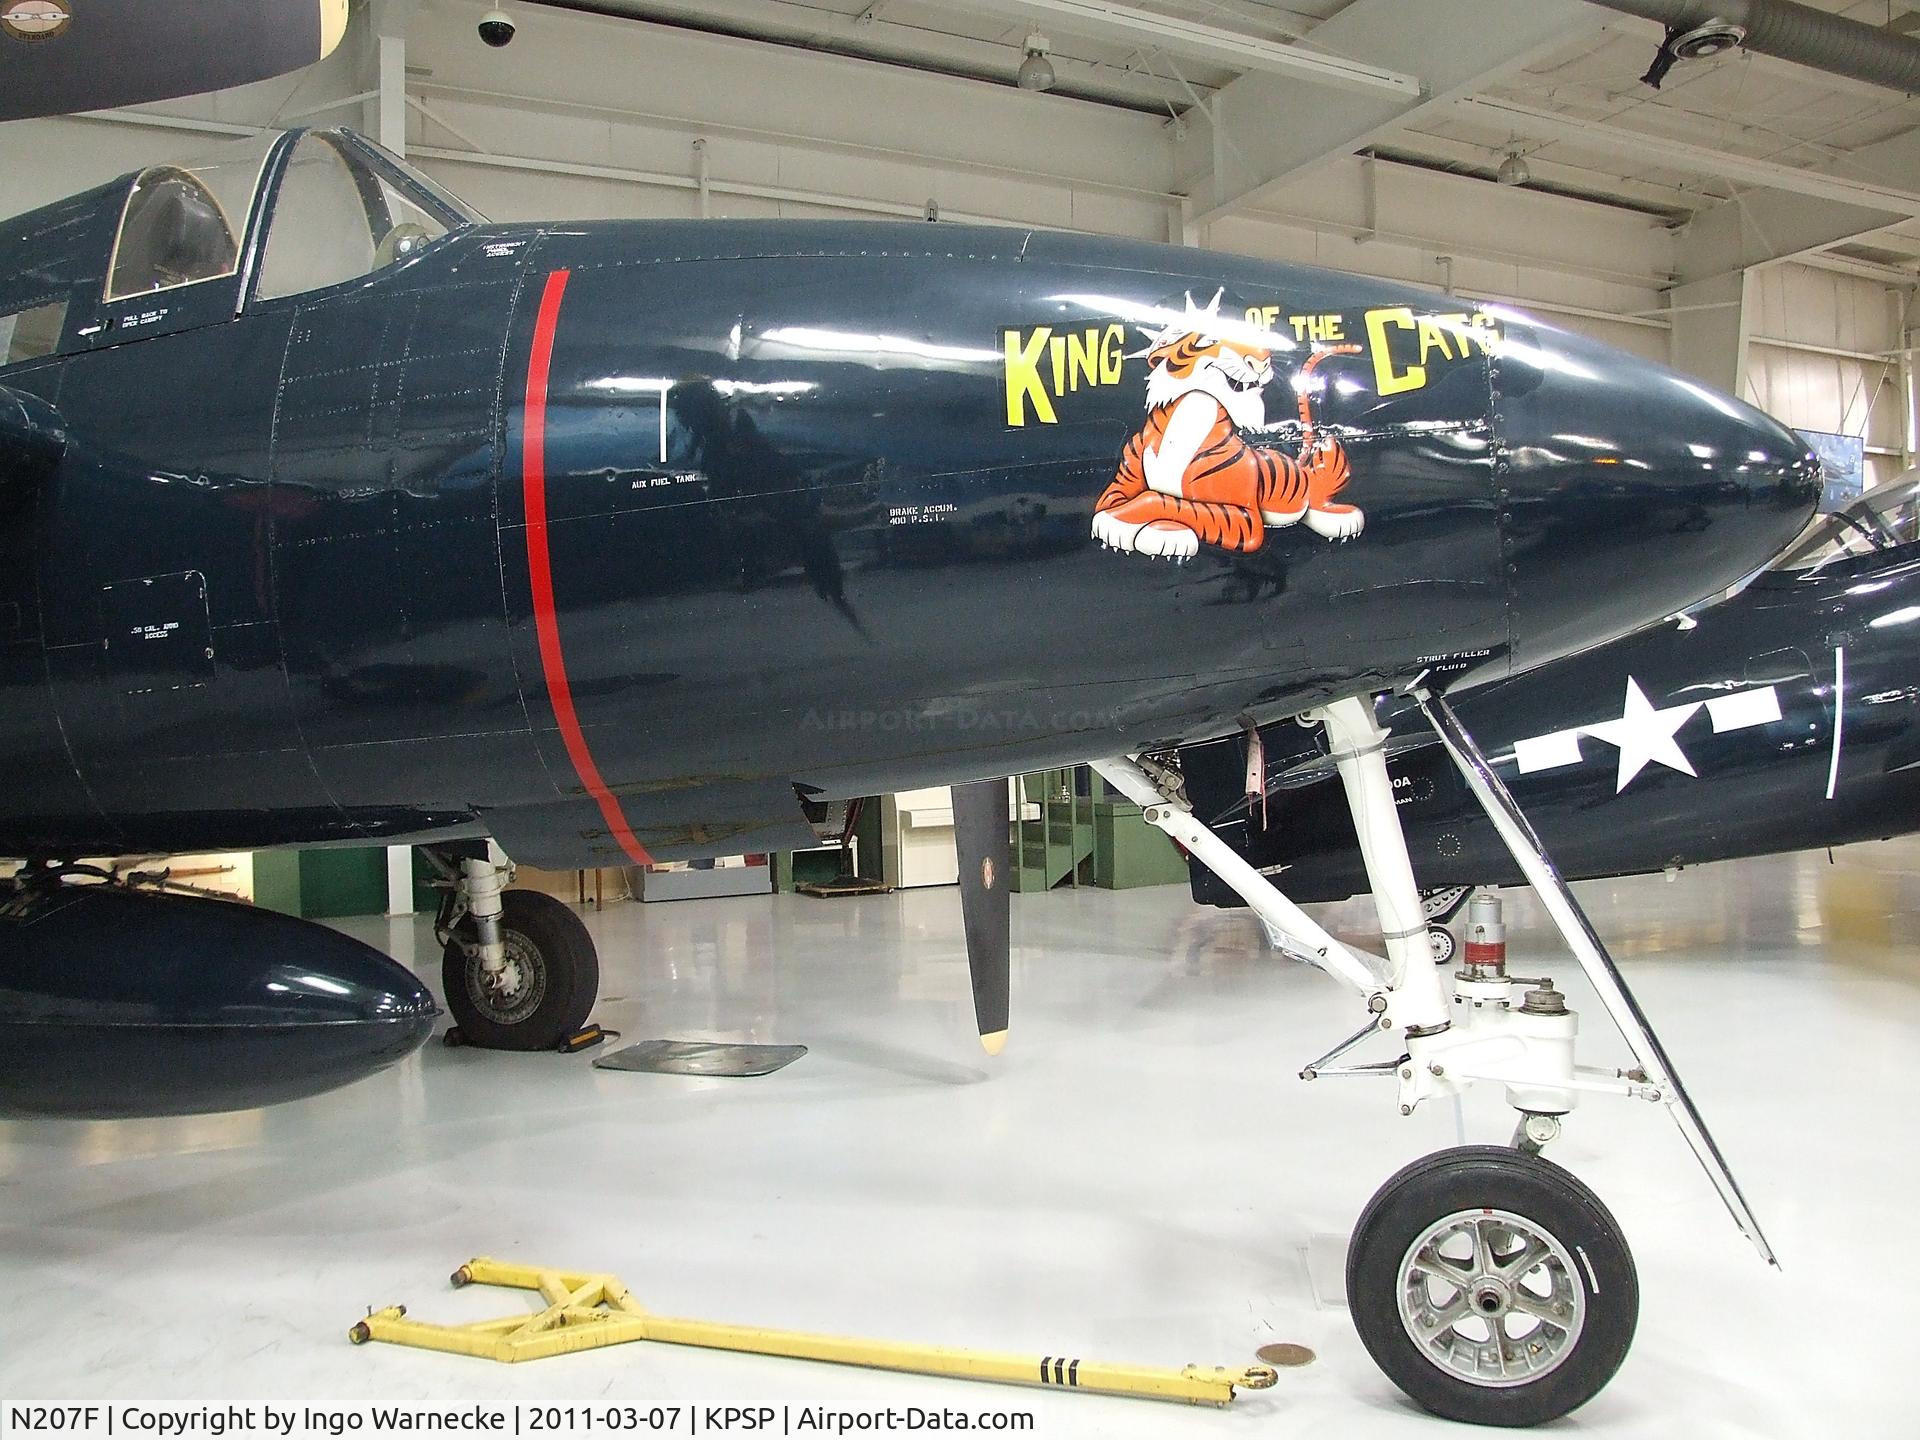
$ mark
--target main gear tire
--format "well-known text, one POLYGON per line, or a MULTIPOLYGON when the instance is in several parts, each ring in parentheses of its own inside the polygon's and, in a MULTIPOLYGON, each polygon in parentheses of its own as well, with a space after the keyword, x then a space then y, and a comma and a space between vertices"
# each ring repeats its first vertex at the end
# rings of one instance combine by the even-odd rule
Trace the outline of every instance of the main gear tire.
POLYGON ((505 964, 490 975, 478 955, 469 951, 478 935, 471 915, 465 918, 443 952, 443 984, 448 1007, 465 1043, 481 1048, 518 1051, 556 1050, 584 1026, 597 997, 599 975, 596 947, 581 918, 560 900, 535 891, 513 890, 503 892, 500 925, 505 964))

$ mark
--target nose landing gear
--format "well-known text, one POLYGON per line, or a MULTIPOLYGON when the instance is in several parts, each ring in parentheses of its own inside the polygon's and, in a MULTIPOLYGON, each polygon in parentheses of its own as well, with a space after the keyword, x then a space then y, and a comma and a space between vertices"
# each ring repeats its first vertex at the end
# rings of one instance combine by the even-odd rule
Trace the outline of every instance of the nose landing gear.
POLYGON ((1323 723, 1354 819, 1387 954, 1360 953, 1326 932, 1192 814, 1177 770, 1146 756, 1097 762, 1095 768, 1161 828, 1245 899, 1281 948, 1352 986, 1367 1002, 1368 1024, 1301 1072, 1304 1079, 1338 1075, 1392 1077, 1403 1116, 1428 1099, 1458 1096, 1478 1080, 1498 1083, 1520 1117, 1512 1148, 1479 1146, 1437 1152, 1394 1176, 1372 1197, 1351 1238, 1347 1270, 1348 1301, 1362 1341, 1385 1373, 1419 1404, 1449 1419, 1501 1425, 1531 1425, 1562 1416, 1594 1396, 1619 1368, 1635 1330, 1639 1297, 1633 1262, 1619 1227, 1589 1189, 1540 1155, 1582 1094, 1611 1094, 1657 1103, 1670 1112, 1737 1223, 1768 1262, 1774 1258, 1741 1192, 1616 967, 1495 771, 1443 700, 1416 686, 1413 694, 1638 1061, 1624 1073, 1574 1064, 1578 1020, 1550 981, 1508 975, 1497 901, 1485 896, 1471 914, 1465 958, 1447 993, 1430 928, 1438 911, 1456 908, 1467 892, 1421 899, 1415 884, 1383 755, 1384 735, 1368 702, 1339 700, 1302 718, 1323 723), (1351 1065, 1335 1063, 1379 1033, 1400 1036, 1398 1059, 1351 1065))

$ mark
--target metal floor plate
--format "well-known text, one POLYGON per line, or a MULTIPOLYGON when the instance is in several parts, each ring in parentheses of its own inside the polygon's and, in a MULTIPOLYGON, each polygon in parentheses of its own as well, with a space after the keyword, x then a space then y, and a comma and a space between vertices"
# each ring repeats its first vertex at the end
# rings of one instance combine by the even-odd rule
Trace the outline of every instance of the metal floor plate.
POLYGON ((807 1046, 652 1040, 641 1042, 596 1059, 593 1068, 649 1073, 730 1077, 751 1077, 771 1074, 807 1054, 807 1046))

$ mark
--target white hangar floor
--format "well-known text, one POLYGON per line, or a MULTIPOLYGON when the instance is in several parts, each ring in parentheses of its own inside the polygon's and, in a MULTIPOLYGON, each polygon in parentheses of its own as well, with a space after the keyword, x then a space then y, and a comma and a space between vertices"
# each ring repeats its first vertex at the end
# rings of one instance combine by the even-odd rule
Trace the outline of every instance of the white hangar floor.
MULTIPOLYGON (((1032 1412, 1035 1435, 1440 1434, 1373 1367, 1353 1334, 1338 1293, 1342 1237, 1375 1186, 1406 1160, 1457 1138, 1450 1108, 1401 1119, 1382 1084, 1295 1079, 1298 1066, 1354 1027, 1353 1000, 1340 986, 1266 951, 1249 916, 1194 908, 1181 887, 1016 898, 1015 1022, 1006 1054, 989 1062, 973 1038, 955 891, 824 901, 795 896, 617 906, 590 918, 606 968, 599 1018, 637 1038, 738 1038, 805 1043, 809 1056, 762 1080, 705 1080, 595 1071, 590 1056, 516 1056, 430 1046, 407 1064, 342 1092, 276 1109, 193 1121, 0 1125, 0 1394, 150 1404, 207 1396, 320 1406, 344 1394, 402 1403, 729 1404, 1032 1412), (1312 1346, 1319 1359, 1222 1413, 1137 1401, 971 1384, 664 1347, 625 1347, 512 1367, 345 1341, 366 1309, 403 1300, 420 1319, 469 1319, 535 1302, 506 1292, 446 1289, 446 1272, 474 1254, 617 1273, 656 1311, 831 1332, 1157 1364, 1241 1364, 1276 1339, 1312 1346)), ((1786 1268, 1770 1273, 1737 1234, 1671 1124, 1649 1107, 1594 1101, 1549 1153, 1595 1186, 1634 1242, 1643 1294, 1639 1335, 1621 1375, 1568 1425, 1592 1436, 1894 1435, 1907 1424, 1896 1374, 1913 1360, 1904 1273, 1892 1259, 1920 1182, 1905 1070, 1920 1019, 1920 970, 1912 960, 1920 841, 1751 862, 1582 888, 1760 1213, 1786 1268)), ((427 921, 351 923, 350 929, 437 973, 427 921)), ((1567 961, 1545 960, 1586 1014, 1586 1060, 1625 1055, 1567 961)), ((1548 957, 1551 936, 1530 896, 1509 895, 1513 956, 1548 957)), ((1464 1116, 1469 1140, 1506 1139, 1507 1114, 1491 1095, 1464 1116)), ((1336 911, 1365 940, 1363 908, 1336 911)))

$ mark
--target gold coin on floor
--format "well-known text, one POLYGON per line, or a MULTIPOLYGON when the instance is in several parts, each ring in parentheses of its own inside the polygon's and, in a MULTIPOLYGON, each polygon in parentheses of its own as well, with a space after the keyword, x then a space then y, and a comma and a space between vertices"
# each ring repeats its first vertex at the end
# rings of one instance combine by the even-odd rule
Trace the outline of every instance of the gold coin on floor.
POLYGON ((1311 1348, 1295 1343, 1283 1342, 1262 1346, 1256 1352, 1256 1357, 1263 1362, 1278 1367, 1298 1367, 1313 1363, 1317 1355, 1311 1348))

